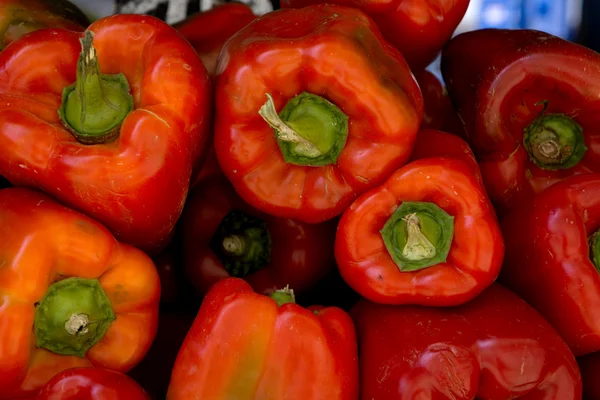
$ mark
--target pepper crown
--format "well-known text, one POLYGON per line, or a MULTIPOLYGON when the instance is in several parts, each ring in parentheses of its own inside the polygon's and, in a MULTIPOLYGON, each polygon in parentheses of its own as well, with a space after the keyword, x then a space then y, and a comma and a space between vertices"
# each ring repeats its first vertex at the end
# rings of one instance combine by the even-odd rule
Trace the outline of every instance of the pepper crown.
POLYGON ((547 114, 536 118, 525 130, 523 140, 524 146, 532 162, 541 168, 549 170, 557 170, 570 168, 578 164, 584 156, 587 150, 584 142, 583 129, 571 117, 561 114, 547 114))
POLYGON ((68 278, 50 285, 45 296, 37 305, 34 323, 34 330, 37 347, 44 348, 56 354, 84 357, 87 351, 102 339, 111 324, 116 318, 109 300, 105 292, 97 279, 68 278))
POLYGON ((267 94, 267 102, 260 108, 259 113, 263 118, 274 130, 276 138, 284 159, 287 163, 304 166, 320 166, 335 164, 345 145, 348 135, 348 117, 335 105, 322 97, 307 92, 303 92, 290 100, 278 115, 271 95, 267 94))
POLYGON ((81 40, 82 48, 77 65, 77 77, 75 83, 65 88, 62 95, 62 102, 58 112, 63 125, 71 132, 78 141, 84 144, 96 144, 110 142, 118 137, 121 124, 125 118, 134 107, 127 80, 123 74, 108 75, 100 73, 96 51, 93 45, 93 32, 87 30, 81 40))
POLYGON ((454 218, 433 203, 423 202, 403 202, 396 210, 388 220, 381 231, 384 242, 389 254, 402 272, 414 271, 426 268, 446 261, 452 242, 454 230, 454 218))

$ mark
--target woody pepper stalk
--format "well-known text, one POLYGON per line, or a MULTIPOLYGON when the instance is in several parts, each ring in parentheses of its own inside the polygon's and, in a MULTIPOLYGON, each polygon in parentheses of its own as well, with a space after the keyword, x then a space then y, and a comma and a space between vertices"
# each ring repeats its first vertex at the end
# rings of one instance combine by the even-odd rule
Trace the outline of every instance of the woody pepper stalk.
POLYGON ((423 107, 421 94, 417 84, 401 54, 386 44, 372 21, 358 9, 323 4, 299 9, 280 10, 261 16, 241 30, 226 43, 219 58, 216 82, 216 112, 214 146, 220 166, 241 197, 252 206, 268 214, 310 223, 318 223, 340 215, 358 194, 376 185, 408 160, 421 119, 423 107))
POLYGON ((296 304, 293 290, 285 288, 273 292, 269 297, 254 293, 249 285, 239 278, 227 278, 215 284, 205 298, 194 322, 179 352, 173 370, 167 396, 168 400, 183 400, 195 397, 200 398, 255 400, 259 399, 354 400, 358 398, 358 365, 355 330, 350 317, 342 310, 334 307, 305 309, 296 304))
POLYGON ((87 214, 105 225, 120 239, 154 255, 165 247, 183 208, 193 168, 198 167, 207 145, 210 101, 210 89, 207 73, 193 49, 174 29, 156 18, 140 15, 117 15, 94 22, 83 35, 62 29, 37 31, 15 42, 0 54, 0 173, 14 185, 33 187, 51 194, 65 204, 87 214), (40 65, 39 54, 44 54, 44 62, 40 65))
POLYGON ((481 30, 458 35, 443 49, 442 70, 449 93, 465 125, 469 142, 479 160, 486 187, 501 216, 556 182, 573 175, 598 171, 597 160, 597 95, 600 90, 600 55, 587 48, 545 33, 531 30, 481 30))
POLYGON ((600 228, 600 174, 586 174, 567 178, 545 190, 515 210, 501 222, 506 244, 506 259, 500 278, 503 283, 522 297, 545 317, 563 337, 575 355, 580 356, 600 351, 600 242, 598 232, 600 228))
MULTIPOLYGON (((418 154, 423 158, 411 162, 394 173, 380 186, 360 196, 342 216, 336 235, 335 254, 341 275, 354 290, 371 301, 387 304, 414 304, 432 306, 450 306, 462 304, 474 298, 496 279, 502 263, 504 251, 503 241, 494 211, 483 187, 472 153, 463 151, 465 144, 459 137, 453 137, 454 141, 437 141, 423 140, 418 154)), ((435 131, 425 131, 426 138, 451 134, 435 131)))
POLYGON ((180 223, 183 263, 186 275, 200 295, 204 295, 213 284, 219 280, 231 276, 245 279, 259 293, 268 294, 279 288, 289 285, 299 294, 311 287, 331 270, 335 264, 333 249, 336 225, 336 220, 317 224, 309 224, 294 220, 267 215, 246 204, 235 192, 223 175, 215 177, 209 177, 199 183, 189 195, 180 223))
POLYGON ((0 271, 0 291, 3 295, 3 305, 0 312, 0 400, 33 394, 55 375, 68 368, 95 366, 125 373, 141 360, 150 347, 156 331, 160 290, 159 279, 151 259, 138 249, 119 243, 105 227, 87 217, 64 206, 44 194, 20 187, 0 190, 0 217, 3 222, 0 228, 0 251, 3 255, 3 267, 0 271))

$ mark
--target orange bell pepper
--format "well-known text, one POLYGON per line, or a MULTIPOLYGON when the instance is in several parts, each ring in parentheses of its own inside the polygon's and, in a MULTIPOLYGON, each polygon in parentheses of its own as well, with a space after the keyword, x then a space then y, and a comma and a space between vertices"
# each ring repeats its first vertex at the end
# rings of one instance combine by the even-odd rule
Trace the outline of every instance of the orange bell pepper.
POLYGON ((355 328, 348 314, 336 307, 304 309, 294 303, 293 291, 284 289, 273 293, 268 297, 254 292, 248 283, 239 278, 226 278, 216 283, 207 294, 196 318, 180 350, 172 372, 167 399, 172 400, 202 399, 207 400, 356 400, 358 396, 358 361, 355 328))
POLYGON ((0 400, 34 394, 55 375, 69 368, 95 366, 126 373, 141 360, 151 345, 156 331, 160 290, 159 278, 151 259, 141 251, 129 245, 119 243, 105 227, 91 219, 58 203, 47 195, 24 188, 7 188, 0 192, 0 400))

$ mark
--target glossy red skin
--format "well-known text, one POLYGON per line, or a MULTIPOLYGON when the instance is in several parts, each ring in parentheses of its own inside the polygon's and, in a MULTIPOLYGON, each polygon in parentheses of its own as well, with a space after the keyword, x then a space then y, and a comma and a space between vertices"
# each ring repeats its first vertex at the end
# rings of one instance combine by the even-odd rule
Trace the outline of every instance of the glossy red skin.
POLYGON ((358 332, 361 366, 361 399, 412 400, 471 400, 475 399, 488 400, 522 399, 533 400, 580 400, 582 388, 580 373, 574 357, 555 330, 529 305, 509 290, 497 284, 493 284, 473 301, 459 307, 441 308, 381 305, 362 300, 350 311, 358 332))
POLYGON ((348 314, 336 307, 305 309, 294 303, 288 303, 278 307, 272 299, 253 292, 247 282, 237 278, 229 278, 220 281, 213 286, 206 297, 176 359, 167 396, 168 400, 186 400, 195 396, 199 398, 253 400, 277 399, 328 400, 356 400, 358 396, 358 365, 355 328, 348 314))
POLYGON ((31 400, 150 400, 149 396, 139 384, 131 378, 124 374, 118 372, 100 368, 84 367, 66 370, 54 376, 41 390, 37 396, 31 398, 31 400))
POLYGON ((63 89, 75 81, 76 63, 81 49, 79 33, 60 29, 36 31, 15 42, 0 54, 0 173, 15 185, 32 187, 49 193, 67 205, 89 215, 110 228, 119 240, 132 244, 154 255, 167 244, 187 195, 192 167, 199 163, 207 144, 211 102, 210 85, 206 71, 193 49, 174 29, 156 18, 142 15, 116 15, 95 21, 89 29, 95 32, 94 44, 98 53, 100 67, 103 73, 124 73, 131 87, 136 109, 125 118, 118 140, 106 145, 82 145, 61 124, 57 113, 63 89))
MULTIPOLYGON (((400 50, 414 71, 422 69, 432 62, 450 37, 462 19, 469 5, 469 0, 387 0, 383 1, 375 0, 329 0, 328 3, 358 8, 365 12, 375 21, 382 32, 386 40, 400 50)), ((320 0, 281 0, 281 8, 299 8, 323 2, 320 0)))
POLYGON ((424 106, 424 111, 421 129, 435 129, 453 133, 463 138, 466 138, 466 134, 455 110, 445 88, 442 83, 434 74, 427 70, 423 70, 419 73, 416 73, 415 76, 423 94, 424 106))
POLYGON ((465 125, 469 142, 478 158, 488 193, 495 204, 500 215, 505 215, 512 209, 554 183, 572 175, 590 172, 600 172, 600 135, 598 129, 600 125, 600 98, 600 55, 587 48, 545 33, 528 30, 480 30, 462 34, 452 39, 443 52, 442 70, 449 93, 465 125), (544 110, 544 100, 548 101, 547 113, 563 113, 573 118, 583 129, 587 151, 582 161, 573 168, 557 171, 545 171, 531 162, 522 144, 523 130, 544 110))
POLYGON ((378 303, 389 304, 414 304, 430 306, 450 306, 462 304, 473 299, 496 279, 502 263, 504 252, 504 244, 494 211, 477 174, 473 170, 473 165, 459 159, 433 157, 413 161, 397 171, 383 184, 359 197, 342 216, 337 231, 335 247, 335 255, 341 275, 351 287, 365 298, 378 303), (395 210, 404 201, 417 201, 432 202, 454 217, 454 235, 447 261, 418 271, 401 272, 388 252, 380 232, 395 210))
POLYGON ((35 30, 47 28, 62 28, 77 31, 82 31, 91 23, 85 14, 71 2, 67 0, 2 0, 0 3, 0 34, 0 49, 2 49, 25 34, 35 30))
POLYGON ((506 244, 506 257, 500 278, 502 282, 522 297, 545 317, 563 337, 577 357, 600 350, 600 277, 589 257, 588 237, 600 228, 600 174, 587 174, 568 178, 552 186, 513 212, 501 222, 506 244))
POLYGON ((249 6, 243 3, 234 2, 222 4, 203 12, 192 15, 183 21, 174 26, 193 46, 202 60, 210 75, 214 75, 216 68, 216 61, 221 49, 225 43, 230 37, 257 17, 249 6))
POLYGON ((213 284, 222 279, 231 276, 208 245, 223 218, 232 210, 238 210, 262 219, 266 222, 272 241, 272 251, 271 262, 258 271, 243 278, 258 292, 266 294, 289 285, 298 294, 308 289, 327 274, 335 265, 333 250, 336 227, 336 221, 329 221, 319 224, 309 224, 294 220, 267 215, 246 204, 236 193, 224 176, 217 176, 204 179, 190 194, 181 220, 182 248, 185 273, 200 295, 204 295, 213 284))
POLYGON ((600 382, 597 380, 600 373, 600 351, 586 356, 581 357, 577 360, 581 372, 583 387, 583 400, 596 400, 600 399, 600 382))
POLYGON ((358 9, 324 4, 300 9, 279 10, 263 15, 237 33, 224 47, 219 58, 216 87, 216 112, 214 144, 219 164, 242 198, 256 208, 268 214, 313 223, 321 222, 339 216, 359 194, 377 185, 408 160, 421 121, 423 105, 420 90, 401 54, 384 41, 374 23, 358 9), (270 92, 278 111, 289 100, 304 91, 322 95, 335 104, 349 117, 349 132, 346 144, 335 164, 322 167, 309 167, 292 165, 285 162, 277 144, 273 130, 258 113, 270 92))

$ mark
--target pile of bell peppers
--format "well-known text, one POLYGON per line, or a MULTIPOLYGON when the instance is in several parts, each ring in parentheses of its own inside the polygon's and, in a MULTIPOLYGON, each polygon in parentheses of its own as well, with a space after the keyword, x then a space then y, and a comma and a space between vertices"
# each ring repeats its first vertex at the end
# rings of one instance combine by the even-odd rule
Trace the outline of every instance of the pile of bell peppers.
POLYGON ((227 3, 193 15, 172 26, 150 15, 120 14, 93 21, 67 0, 8 0, 0 4, 0 370, 0 399, 65 400, 270 400, 494 400, 499 399, 560 400, 600 399, 600 169, 596 169, 597 127, 600 120, 600 54, 540 31, 485 29, 452 36, 468 7, 469 0, 331 0, 281 0, 281 8, 259 16, 243 3, 227 3), (441 55, 441 77, 425 68, 441 55))

